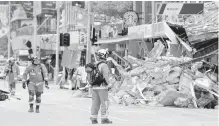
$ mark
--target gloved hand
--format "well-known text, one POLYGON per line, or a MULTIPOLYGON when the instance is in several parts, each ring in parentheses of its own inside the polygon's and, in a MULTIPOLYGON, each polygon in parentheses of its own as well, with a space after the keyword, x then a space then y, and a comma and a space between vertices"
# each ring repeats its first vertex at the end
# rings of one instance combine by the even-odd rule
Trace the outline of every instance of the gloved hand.
POLYGON ((108 91, 111 91, 112 87, 108 87, 108 91))
POLYGON ((23 86, 22 84, 23 89, 26 89, 26 82, 23 82, 23 86))
POLYGON ((48 82, 49 81, 45 81, 45 86, 48 90, 49 89, 48 82))

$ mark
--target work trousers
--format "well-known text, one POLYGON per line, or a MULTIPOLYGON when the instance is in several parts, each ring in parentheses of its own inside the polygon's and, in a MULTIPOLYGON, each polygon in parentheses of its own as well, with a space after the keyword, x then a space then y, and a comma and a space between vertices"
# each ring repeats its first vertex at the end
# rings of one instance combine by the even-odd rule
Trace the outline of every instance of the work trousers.
POLYGON ((15 95, 16 83, 14 82, 10 82, 9 85, 9 90, 11 94, 11 95, 15 95))
POLYGON ((35 101, 36 105, 40 105, 41 103, 41 95, 43 91, 43 87, 44 83, 45 82, 37 83, 30 82, 28 85, 29 100, 29 104, 34 104, 34 98, 36 95, 36 100, 35 101))
POLYGON ((92 100, 91 115, 91 119, 97 119, 98 117, 98 113, 101 107, 101 118, 104 119, 108 118, 108 111, 109 103, 108 94, 108 90, 106 89, 93 89, 92 92, 92 100))

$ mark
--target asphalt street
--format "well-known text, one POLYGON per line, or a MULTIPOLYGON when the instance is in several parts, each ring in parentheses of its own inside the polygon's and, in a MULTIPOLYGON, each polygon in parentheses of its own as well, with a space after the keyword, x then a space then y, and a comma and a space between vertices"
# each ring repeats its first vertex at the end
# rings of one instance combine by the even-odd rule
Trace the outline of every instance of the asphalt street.
MULTIPOLYGON (((90 110, 91 104, 91 99, 87 98, 72 98, 72 91, 68 90, 62 90, 56 85, 50 85, 50 89, 45 89, 42 99, 42 103, 40 113, 28 113, 29 106, 28 105, 28 94, 27 90, 22 89, 21 84, 17 84, 16 96, 22 98, 19 100, 12 98, 10 100, 2 101, 0 103, 0 126, 83 126, 92 125, 89 119, 90 110)), ((122 126, 120 125, 129 126, 187 126, 218 126, 218 110, 200 109, 186 109, 178 108, 156 107, 127 107, 119 105, 111 104, 109 110, 110 118, 113 122, 112 126, 122 126)), ((0 88, 5 87, 4 82, 0 80, 0 88)))

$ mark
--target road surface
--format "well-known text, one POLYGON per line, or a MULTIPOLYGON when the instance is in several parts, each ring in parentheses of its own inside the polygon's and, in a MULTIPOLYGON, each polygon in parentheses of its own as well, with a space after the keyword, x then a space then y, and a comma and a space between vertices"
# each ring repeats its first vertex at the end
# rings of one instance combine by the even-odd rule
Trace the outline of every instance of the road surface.
MULTIPOLYGON (((85 98, 73 98, 71 90, 66 90, 60 89, 55 85, 50 85, 51 88, 49 90, 45 89, 45 91, 43 95, 41 108, 39 114, 35 113, 29 113, 27 112, 29 108, 28 103, 28 91, 21 88, 21 84, 17 84, 17 95, 22 98, 20 100, 12 99, 5 101, 0 102, 0 126, 84 126, 91 125, 89 118, 90 111, 91 99, 85 98)), ((218 110, 196 109, 190 109, 155 107, 126 107, 118 105, 110 105, 110 118, 113 122, 112 126, 176 126, 218 126, 218 110)), ((5 86, 4 85, 3 81, 0 81, 0 88, 5 86)))

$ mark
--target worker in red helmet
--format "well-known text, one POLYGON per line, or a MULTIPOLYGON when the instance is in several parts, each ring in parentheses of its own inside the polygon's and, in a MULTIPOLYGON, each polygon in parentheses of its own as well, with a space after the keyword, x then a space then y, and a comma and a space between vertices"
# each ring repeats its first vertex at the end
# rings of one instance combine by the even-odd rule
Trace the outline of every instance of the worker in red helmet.
POLYGON ((34 104, 34 98, 36 95, 36 101, 35 99, 36 107, 36 113, 39 113, 39 110, 41 102, 41 96, 43 92, 44 84, 45 81, 45 85, 48 89, 48 73, 46 68, 44 64, 41 64, 39 58, 37 56, 33 56, 31 59, 32 64, 26 68, 26 69, 23 75, 23 88, 25 89, 27 83, 28 88, 29 98, 29 102, 30 108, 28 112, 34 112, 33 106, 34 104), (29 79, 27 79, 27 78, 29 74, 29 79))
POLYGON ((11 94, 11 95, 15 95, 16 83, 18 79, 18 75, 20 75, 20 72, 19 68, 15 63, 15 59, 12 57, 8 59, 7 64, 4 71, 5 75, 6 78, 7 76, 9 86, 9 90, 11 94))

